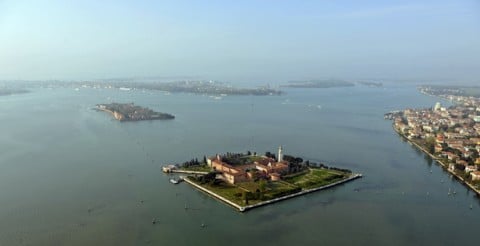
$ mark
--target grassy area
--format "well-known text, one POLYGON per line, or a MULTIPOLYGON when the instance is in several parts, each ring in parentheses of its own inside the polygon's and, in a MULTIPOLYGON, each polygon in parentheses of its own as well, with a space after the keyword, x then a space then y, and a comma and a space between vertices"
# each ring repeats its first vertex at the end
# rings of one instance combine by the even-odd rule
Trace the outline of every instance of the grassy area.
POLYGON ((206 165, 197 165, 186 167, 181 167, 180 170, 194 171, 209 172, 212 170, 209 166, 205 164, 206 165))
POLYGON ((264 181, 263 191, 259 180, 256 182, 252 181, 239 183, 235 185, 231 185, 224 182, 223 181, 217 184, 202 184, 199 182, 193 181, 205 188, 239 205, 243 206, 247 205, 245 202, 245 195, 248 199, 248 205, 252 205, 263 201, 272 199, 299 192, 304 189, 308 189, 315 188, 330 184, 344 179, 347 177, 346 173, 339 171, 327 169, 311 168, 309 171, 296 176, 293 176, 281 181, 264 181))
POLYGON ((244 200, 243 202, 242 196, 243 190, 236 186, 227 184, 227 183, 222 182, 222 183, 218 185, 202 184, 195 182, 205 188, 235 203, 240 205, 244 205, 244 200))
POLYGON ((244 157, 247 158, 250 163, 252 163, 256 161, 258 161, 264 158, 262 157, 257 155, 255 156, 248 156, 244 157))
POLYGON ((240 156, 229 156, 223 157, 223 161, 233 166, 240 165, 250 164, 263 159, 263 157, 261 156, 255 155, 257 156, 247 155, 242 155, 240 156))
POLYGON ((341 180, 346 178, 345 174, 339 171, 332 170, 328 169, 310 169, 309 172, 302 175, 294 176, 295 177, 286 178, 285 181, 289 183, 297 186, 303 189, 307 189, 319 187, 333 183, 341 180))

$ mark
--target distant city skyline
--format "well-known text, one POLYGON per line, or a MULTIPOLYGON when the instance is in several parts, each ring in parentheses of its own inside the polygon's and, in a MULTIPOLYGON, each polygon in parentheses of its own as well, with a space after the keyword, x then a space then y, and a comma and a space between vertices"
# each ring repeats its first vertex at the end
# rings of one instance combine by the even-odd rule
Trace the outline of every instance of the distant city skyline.
POLYGON ((445 1, 210 1, 202 3, 198 1, 37 1, 7 0, 0 2, 0 80, 45 80, 49 79, 70 80, 113 78, 120 77, 164 77, 187 76, 209 79, 233 81, 256 81, 269 83, 299 79, 323 79, 327 78, 354 79, 376 78, 406 80, 451 81, 465 84, 480 81, 480 2, 473 0, 445 1))

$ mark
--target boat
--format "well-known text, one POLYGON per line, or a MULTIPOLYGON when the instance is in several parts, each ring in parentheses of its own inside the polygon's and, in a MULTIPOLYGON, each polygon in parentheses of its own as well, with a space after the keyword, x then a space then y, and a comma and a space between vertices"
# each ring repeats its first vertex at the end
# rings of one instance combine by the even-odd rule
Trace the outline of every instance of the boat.
POLYGON ((184 178, 183 176, 178 177, 180 178, 174 179, 176 178, 171 178, 170 181, 171 183, 176 184, 180 183, 181 182, 185 179, 184 178))

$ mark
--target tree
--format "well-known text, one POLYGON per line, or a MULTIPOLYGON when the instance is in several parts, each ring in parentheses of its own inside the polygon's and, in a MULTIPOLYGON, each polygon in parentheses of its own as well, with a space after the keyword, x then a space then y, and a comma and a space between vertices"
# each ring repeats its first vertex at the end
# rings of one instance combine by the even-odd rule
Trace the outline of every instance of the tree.
POLYGON ((434 153, 435 143, 435 138, 433 137, 428 137, 425 142, 426 149, 429 153, 433 154, 434 153))
POLYGON ((265 191, 266 187, 266 181, 263 179, 262 178, 259 182, 259 188, 260 192, 264 193, 263 192, 265 191))
POLYGON ((247 155, 250 156, 251 154, 251 152, 249 151, 247 151, 247 155))
POLYGON ((244 190, 242 194, 242 198, 244 201, 245 205, 248 205, 248 193, 245 191, 244 190))
POLYGON ((201 181, 202 184, 209 183, 211 185, 213 185, 215 182, 216 176, 216 172, 210 172, 207 174, 202 176, 201 181))
POLYGON ((471 158, 475 160, 475 159, 479 158, 479 153, 475 150, 473 150, 472 153, 471 158))

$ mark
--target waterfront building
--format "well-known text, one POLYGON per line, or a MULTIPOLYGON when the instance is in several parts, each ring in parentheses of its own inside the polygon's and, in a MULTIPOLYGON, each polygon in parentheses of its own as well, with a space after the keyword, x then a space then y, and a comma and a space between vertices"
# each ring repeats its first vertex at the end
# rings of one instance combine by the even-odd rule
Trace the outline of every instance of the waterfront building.
POLYGON ((467 167, 466 165, 465 172, 467 173, 477 171, 477 167, 474 165, 468 165, 467 167))
POLYGON ((281 145, 278 151, 278 157, 276 161, 274 158, 263 156, 252 160, 245 156, 239 155, 235 158, 246 158, 246 163, 238 164, 226 163, 229 156, 216 154, 216 156, 207 158, 207 165, 213 169, 218 173, 217 177, 231 184, 248 181, 259 175, 263 177, 268 178, 273 181, 280 180, 282 175, 287 174, 289 169, 289 163, 283 159, 283 150, 281 145))
POLYGON ((178 167, 178 166, 170 164, 171 165, 169 165, 162 167, 163 172, 168 173, 169 173, 179 168, 178 167))
POLYGON ((480 180, 480 171, 475 171, 470 173, 472 180, 472 181, 479 180, 480 180))

